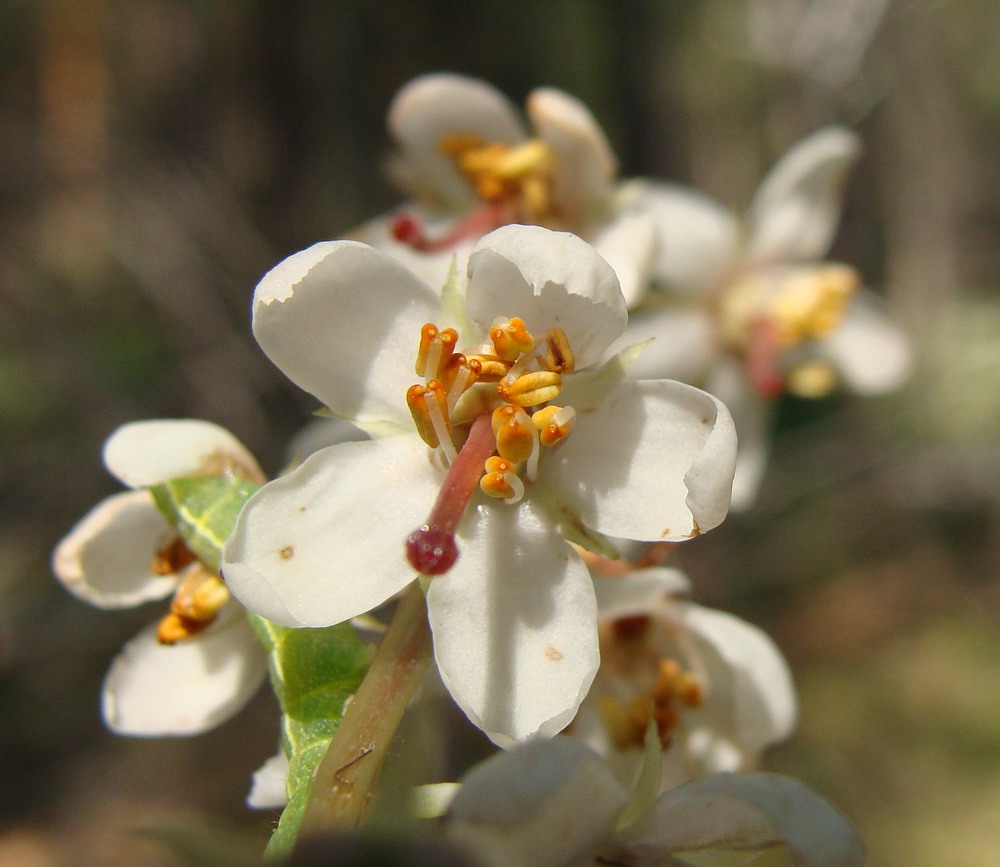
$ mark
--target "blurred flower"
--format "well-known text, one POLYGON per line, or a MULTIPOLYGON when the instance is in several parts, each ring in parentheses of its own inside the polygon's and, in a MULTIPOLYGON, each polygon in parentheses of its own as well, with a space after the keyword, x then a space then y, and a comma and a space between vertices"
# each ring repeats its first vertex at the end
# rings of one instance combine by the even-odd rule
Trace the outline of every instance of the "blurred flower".
POLYGON ((796 699, 789 669, 782 655, 764 632, 732 615, 696 605, 685 598, 689 590, 688 578, 675 569, 654 567, 596 580, 601 658, 600 669, 572 727, 572 733, 605 755, 623 780, 631 780, 641 760, 644 738, 651 718, 655 723, 663 758, 661 789, 666 789, 712 772, 752 770, 764 748, 785 738, 792 732, 796 716, 796 699))
POLYGON ((793 779, 771 774, 714 774, 683 785, 652 798, 625 790, 606 763, 586 746, 565 736, 531 743, 495 755, 473 768, 465 777, 450 807, 446 828, 449 835, 489 867, 577 867, 596 864, 633 865, 694 864, 790 864, 799 867, 860 867, 864 862, 863 846, 847 820, 817 794, 793 779))
POLYGON ((118 428, 104 444, 103 461, 110 473, 133 490, 108 497, 91 510, 58 545, 53 556, 53 570, 70 592, 103 609, 129 608, 173 595, 171 612, 129 642, 111 666, 103 684, 102 711, 107 726, 117 733, 144 736, 193 735, 207 730, 230 718, 248 701, 266 676, 266 656, 243 611, 231 598, 217 571, 198 561, 159 511, 147 487, 182 477, 232 474, 260 483, 264 478, 253 456, 229 432, 209 422, 196 420, 154 420, 130 423, 118 428))
POLYGON ((515 222, 574 232, 590 242, 614 268, 627 301, 640 292, 648 277, 655 239, 652 220, 640 210, 622 207, 628 191, 616 182, 617 161, 603 132, 583 103, 558 89, 542 88, 530 92, 524 108, 534 136, 530 136, 517 110, 505 96, 483 81, 451 73, 433 73, 416 78, 399 91, 388 111, 388 128, 399 149, 390 164, 391 175, 414 198, 391 214, 368 223, 351 235, 400 259, 431 286, 438 287, 444 282, 453 256, 463 263, 477 240, 493 229, 515 222))
POLYGON ((859 276, 847 265, 820 261, 829 248, 839 216, 842 180, 858 154, 858 137, 844 128, 828 127, 812 135, 788 151, 764 179, 744 220, 695 192, 664 184, 650 184, 635 196, 632 205, 654 216, 659 234, 652 278, 666 293, 651 293, 633 313, 624 343, 655 335, 656 340, 638 359, 631 373, 640 376, 669 376, 700 385, 720 397, 732 411, 740 439, 740 452, 733 492, 733 508, 750 505, 766 463, 774 398, 786 392, 803 397, 823 397, 841 384, 857 393, 870 394, 892 390, 904 380, 910 368, 909 344, 901 331, 880 312, 875 296, 859 289, 859 276))
POLYGON ((470 719, 502 746, 538 733, 552 735, 572 720, 598 665, 595 597, 587 568, 564 538, 606 550, 606 535, 644 540, 684 539, 716 526, 726 515, 736 442, 727 409, 708 394, 677 382, 624 380, 619 358, 597 371, 587 371, 624 330, 627 316, 615 274, 590 246, 575 236, 535 227, 508 226, 483 237, 472 254, 465 303, 446 293, 444 300, 394 259, 352 240, 318 244, 280 263, 258 285, 254 300, 254 333, 265 352, 294 382, 323 400, 332 412, 373 433, 373 439, 325 448, 250 498, 225 549, 223 571, 233 592, 249 609, 284 626, 326 626, 374 609, 414 580, 401 555, 419 572, 433 576, 426 597, 438 667, 445 685, 470 719), (457 351, 458 331, 429 324, 443 319, 474 335, 464 354, 457 351), (425 381, 407 389, 415 370, 425 381))

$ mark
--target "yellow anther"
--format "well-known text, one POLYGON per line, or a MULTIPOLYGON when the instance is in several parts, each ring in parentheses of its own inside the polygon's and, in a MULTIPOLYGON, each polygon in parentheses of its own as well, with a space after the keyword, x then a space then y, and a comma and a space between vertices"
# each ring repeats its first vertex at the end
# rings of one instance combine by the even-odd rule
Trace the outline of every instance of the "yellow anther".
MULTIPOLYGON (((528 460, 536 448, 538 434, 534 427, 526 417, 522 418, 515 416, 504 423, 497 429, 496 434, 497 450, 502 458, 517 463, 528 460)), ((522 411, 521 416, 526 416, 522 411)))
POLYGON ((684 705, 690 708, 700 707, 704 703, 705 693, 704 688, 700 678, 692 672, 683 672, 679 677, 675 685, 675 692, 677 696, 684 705))
POLYGON ((441 382, 437 380, 433 380, 425 385, 419 384, 410 387, 406 394, 406 401, 419 436, 433 449, 441 445, 442 439, 450 436, 450 422, 446 392, 441 382))
POLYGON ((786 389, 795 396, 805 398, 820 398, 829 395, 837 386, 838 378, 834 366, 828 361, 824 359, 817 359, 794 367, 786 374, 785 383, 786 389))
POLYGON ((860 282, 857 273, 848 266, 830 263, 794 271, 785 279, 772 303, 772 313, 785 346, 795 346, 805 340, 824 337, 831 333, 842 321, 848 301, 860 282))
POLYGON ((493 355, 474 354, 466 356, 471 369, 477 373, 477 382, 497 382, 508 374, 511 364, 493 355))
POLYGON ((575 356, 570 346, 569 341, 562 328, 552 328, 547 331, 545 335, 547 347, 545 362, 548 370, 562 374, 572 373, 575 366, 575 356))
POLYGON ((538 139, 533 139, 505 150, 496 160, 493 169, 499 176, 511 180, 550 173, 554 162, 551 151, 545 143, 538 139))
POLYGON ((203 567, 193 571, 184 581, 178 589, 171 603, 171 612, 182 619, 204 622, 211 622, 225 603, 230 599, 230 593, 219 575, 206 571, 203 567))
POLYGON ((433 323, 427 323, 422 328, 415 366, 415 370, 418 376, 434 378, 441 378, 443 370, 447 368, 458 339, 457 332, 453 329, 447 329, 439 330, 433 323))
POLYGON ((495 349, 497 357, 505 361, 513 362, 521 355, 534 349, 535 345, 535 340, 531 333, 527 331, 524 321, 518 317, 508 319, 504 317, 498 317, 491 328, 489 335, 495 349))
POLYGON ((498 455, 494 455, 487 459, 485 463, 485 473, 500 474, 515 471, 515 465, 510 461, 498 455))
POLYGON ((501 426, 510 421, 518 417, 518 414, 526 414, 519 408, 510 404, 503 404, 494 410, 491 417, 491 421, 494 434, 498 432, 501 426))
POLYGON ((523 407, 537 406, 555 398, 561 390, 561 377, 559 373, 547 371, 532 371, 520 374, 516 378, 506 377, 497 384, 497 393, 503 401, 523 407))
POLYGON ((211 623, 181 617, 171 612, 162 618, 157 628, 157 639, 160 644, 167 645, 172 645, 198 634, 206 629, 211 623))
POLYGON ((438 437, 430 417, 428 405, 424 397, 428 392, 427 386, 420 384, 415 384, 409 388, 406 394, 406 402, 410 411, 418 434, 429 447, 436 448, 439 444, 438 437))
POLYGON ((524 484, 517 474, 508 470, 503 472, 488 472, 480 478, 480 487, 483 492, 494 498, 506 500, 510 504, 517 503, 524 495, 524 484))
POLYGON ((560 407, 553 404, 540 409, 533 414, 532 420, 539 432, 539 438, 543 445, 550 446, 567 436, 573 427, 575 419, 575 410, 571 407, 560 407))
POLYGON ((420 340, 415 365, 415 373, 422 378, 425 374, 428 356, 431 348, 432 342, 438 337, 438 329, 433 323, 426 323, 421 330, 420 340))

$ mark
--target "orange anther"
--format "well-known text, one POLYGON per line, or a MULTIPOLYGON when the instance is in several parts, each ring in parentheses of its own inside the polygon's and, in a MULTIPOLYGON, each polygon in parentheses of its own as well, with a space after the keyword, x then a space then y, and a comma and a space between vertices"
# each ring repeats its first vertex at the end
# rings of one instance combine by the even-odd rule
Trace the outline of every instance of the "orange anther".
POLYGON ((521 355, 532 350, 535 345, 535 338, 527 331, 524 321, 517 317, 509 319, 499 318, 490 329, 490 337, 499 358, 503 360, 513 362, 521 355))
POLYGON ((527 460, 535 450, 537 433, 533 426, 517 417, 514 417, 502 424, 496 432, 497 449, 501 457, 516 463, 527 460))
POLYGON ((547 347, 545 362, 548 370, 562 374, 567 374, 573 372, 575 365, 575 356, 570 346, 569 341, 562 328, 552 328, 547 331, 545 335, 547 347))

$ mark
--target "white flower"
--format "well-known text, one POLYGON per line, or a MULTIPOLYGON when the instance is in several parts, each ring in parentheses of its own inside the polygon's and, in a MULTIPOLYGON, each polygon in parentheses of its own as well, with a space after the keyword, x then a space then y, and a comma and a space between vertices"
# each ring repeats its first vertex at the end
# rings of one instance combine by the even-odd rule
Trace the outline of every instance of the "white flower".
POLYGON ((495 755, 470 770, 450 805, 446 828, 448 835, 488 867, 585 867, 589 865, 788 864, 798 867, 860 867, 864 862, 863 846, 847 820, 814 792, 793 779, 771 774, 713 774, 667 791, 653 799, 626 791, 606 763, 586 746, 568 737, 534 742, 495 755))
POLYGON ((398 93, 388 111, 388 129, 399 148, 389 169, 413 199, 389 216, 373 220, 351 235, 395 256, 433 287, 443 284, 454 253, 464 262, 477 239, 494 229, 514 222, 570 231, 588 240, 615 269, 627 302, 644 290, 654 253, 655 231, 651 217, 638 209, 624 207, 628 189, 617 183, 617 162, 606 137, 583 102, 555 88, 538 88, 527 96, 525 107, 532 138, 517 110, 505 96, 483 81, 451 73, 434 73, 415 78, 398 93))
POLYGON ((636 363, 633 373, 644 376, 669 376, 701 385, 722 398, 733 414, 741 444, 733 495, 733 508, 750 505, 766 463, 773 399, 785 390, 803 397, 825 396, 839 383, 862 395, 887 391, 899 385, 910 370, 910 351, 903 333, 882 314, 875 296, 858 289, 858 276, 849 266, 820 261, 829 249, 839 217, 842 183, 860 148, 855 133, 831 126, 817 132, 788 151, 763 181, 744 220, 695 192, 666 184, 650 184, 633 199, 633 205, 654 217, 659 237, 652 279, 668 292, 647 295, 644 309, 633 310, 627 341, 657 337, 636 363))
POLYGON ((729 614, 687 602, 688 578, 675 569, 654 567, 596 580, 602 665, 573 725, 572 733, 608 757, 622 779, 630 779, 642 757, 644 739, 651 712, 664 753, 661 788, 666 789, 712 772, 752 770, 764 748, 789 736, 796 719, 796 699, 789 669, 778 649, 763 631, 729 614))
POLYGON ((593 249, 574 235, 511 225, 482 238, 471 258, 465 307, 442 298, 391 257, 354 241, 320 243, 285 260, 262 279, 254 296, 254 332, 264 351, 294 381, 343 417, 376 435, 371 441, 339 444, 319 451, 288 475, 268 484, 248 501, 224 550, 223 571, 230 589, 249 609, 284 626, 326 626, 369 611, 397 593, 417 576, 403 555, 423 574, 442 573, 428 583, 427 600, 438 667, 445 685, 470 719, 500 745, 560 730, 571 720, 597 669, 596 603, 589 571, 563 536, 591 545, 607 545, 604 535, 644 540, 683 539, 716 526, 726 514, 736 442, 727 409, 697 388, 667 381, 621 381, 619 364, 588 372, 625 328, 626 310, 614 273, 593 249), (416 357, 422 384, 413 385, 416 357), (439 327, 454 322, 462 334, 439 327))
POLYGON ((116 733, 142 736, 193 735, 208 730, 229 718, 247 703, 266 675, 266 657, 241 607, 232 601, 218 577, 193 558, 157 508, 146 487, 179 477, 237 473, 254 480, 263 480, 255 459, 229 432, 209 422, 193 420, 155 420, 127 424, 115 431, 104 445, 103 460, 110 473, 133 490, 110 496, 89 512, 55 548, 52 570, 67 588, 77 596, 103 609, 128 608, 175 594, 174 611, 130 641, 112 664, 103 685, 102 710, 106 725, 116 733))

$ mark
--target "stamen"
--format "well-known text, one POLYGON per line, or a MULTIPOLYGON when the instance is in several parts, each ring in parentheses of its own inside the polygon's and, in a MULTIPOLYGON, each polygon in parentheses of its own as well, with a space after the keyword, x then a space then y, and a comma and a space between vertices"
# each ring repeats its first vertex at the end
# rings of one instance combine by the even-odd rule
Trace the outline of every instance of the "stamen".
POLYGON ((476 379, 481 382, 497 382, 507 376, 511 367, 509 362, 505 362, 491 353, 485 354, 474 354, 466 356, 470 365, 478 364, 479 368, 476 379))
POLYGON ((519 463, 529 459, 537 447, 537 432, 526 413, 522 410, 506 404, 493 413, 492 421, 497 445, 497 450, 502 457, 514 463, 519 463))
POLYGON ((438 335, 438 329, 433 323, 427 323, 422 327, 415 365, 415 371, 417 376, 424 377, 426 372, 428 359, 434 342, 438 335))
POLYGON ((546 359, 545 359, 548 370, 562 374, 572 373, 575 367, 575 355, 572 350, 568 339, 563 329, 559 328, 552 328, 547 331, 545 337, 547 346, 546 359))
POLYGON ((447 395, 441 382, 437 380, 431 380, 427 385, 427 390, 423 396, 429 419, 440 447, 448 464, 455 459, 456 451, 451 440, 451 426, 448 412, 447 395))
POLYGON ((201 632, 214 622, 218 613, 231 597, 227 588, 219 575, 198 566, 190 572, 178 589, 172 601, 170 613, 161 619, 157 632, 157 639, 162 644, 171 645, 201 632))
POLYGON ((523 407, 529 407, 539 405, 555 398, 561 390, 561 376, 557 372, 547 371, 530 371, 522 374, 511 380, 510 374, 497 384, 497 392, 501 399, 508 403, 523 407))
POLYGON ((512 505, 520 501, 524 494, 524 485, 520 478, 513 470, 513 465, 502 458, 492 457, 486 461, 486 472, 480 480, 480 487, 483 492, 492 497, 504 499, 508 504, 512 505))
POLYGON ((431 417, 430 408, 434 402, 429 402, 424 398, 429 392, 428 385, 416 384, 407 389, 406 402, 412 416, 417 433, 430 448, 437 448, 440 443, 434 423, 431 417))
POLYGON ((562 407, 550 404, 534 413, 532 420, 539 432, 539 437, 543 445, 550 446, 555 444, 569 434, 573 427, 576 411, 572 406, 562 407))
MULTIPOLYGON (((475 367, 469 363, 465 356, 460 354, 453 354, 452 359, 454 369, 449 371, 451 378, 447 396, 447 409, 450 417, 460 396, 477 381, 478 377, 475 367)), ((478 365, 480 370, 482 365, 478 365)))
POLYGON ((174 574, 182 570, 196 559, 180 537, 174 537, 169 543, 157 551, 151 565, 151 570, 155 575, 162 576, 174 574))
POLYGON ((480 478, 486 459, 492 455, 496 445, 489 415, 480 415, 473 423, 465 443, 451 464, 427 521, 411 533, 405 541, 407 561, 420 573, 429 576, 444 574, 454 565, 459 553, 454 534, 480 478))
POLYGON ((490 330, 490 337, 498 357, 505 361, 513 362, 524 353, 531 352, 535 346, 535 339, 527 330, 524 321, 517 317, 510 319, 498 316, 490 330))

